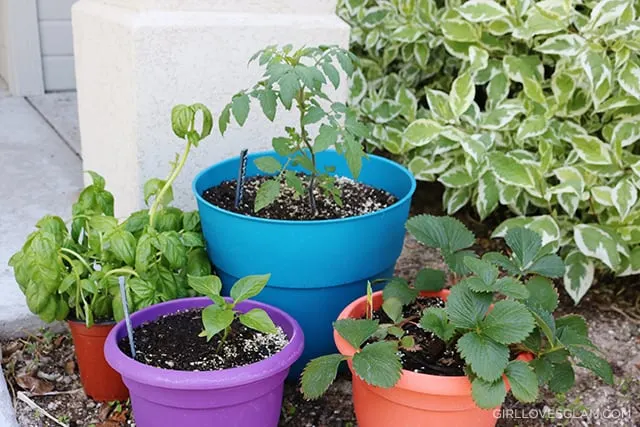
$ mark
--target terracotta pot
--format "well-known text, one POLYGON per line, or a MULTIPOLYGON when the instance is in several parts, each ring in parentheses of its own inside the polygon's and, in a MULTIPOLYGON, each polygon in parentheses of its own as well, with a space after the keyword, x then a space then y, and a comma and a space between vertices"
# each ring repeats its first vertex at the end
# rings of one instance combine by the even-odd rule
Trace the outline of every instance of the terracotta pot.
MULTIPOLYGON (((481 409, 474 402, 471 395, 471 384, 466 376, 439 376, 416 373, 404 369, 401 378, 393 388, 385 389, 369 385, 357 376, 349 361, 349 366, 352 372, 353 403, 359 427, 379 427, 386 426, 407 427, 450 427, 463 426, 486 427, 495 426, 499 407, 487 410, 481 409)), ((353 302, 343 310, 338 319, 363 317, 366 309, 366 297, 361 297, 353 302)), ((346 356, 352 356, 356 350, 334 330, 334 339, 340 353, 346 356)), ((428 297, 439 297, 446 301, 449 294, 448 289, 438 292, 423 292, 422 295, 428 297)), ((382 292, 375 292, 373 296, 374 309, 378 309, 382 304, 382 292)), ((522 357, 523 360, 530 360, 527 355, 522 357)))
POLYGON ((104 344, 107 336, 116 323, 97 324, 88 329, 84 322, 68 321, 74 343, 76 356, 82 384, 86 394, 97 401, 119 401, 126 400, 129 396, 129 392, 124 384, 120 375, 107 364, 104 355, 104 344))

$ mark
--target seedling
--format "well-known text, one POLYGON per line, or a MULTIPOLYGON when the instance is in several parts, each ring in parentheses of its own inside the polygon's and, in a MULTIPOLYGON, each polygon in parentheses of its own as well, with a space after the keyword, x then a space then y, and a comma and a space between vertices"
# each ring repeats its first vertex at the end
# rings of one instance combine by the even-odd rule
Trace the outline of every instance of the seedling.
POLYGON ((283 47, 270 46, 256 53, 249 62, 256 60, 265 70, 263 77, 253 87, 235 94, 229 104, 224 107, 219 119, 220 132, 224 135, 232 116, 241 127, 247 121, 252 98, 258 100, 265 116, 273 122, 279 104, 286 110, 297 109, 299 118, 297 128, 285 126, 285 135, 272 139, 273 149, 280 155, 287 158, 284 164, 272 156, 261 157, 255 160, 256 167, 267 174, 274 174, 273 178, 264 182, 257 191, 254 208, 256 212, 272 204, 279 196, 282 183, 294 189, 297 195, 308 197, 310 210, 314 215, 317 211, 314 191, 317 186, 328 197, 332 197, 337 205, 342 205, 339 189, 335 186, 334 166, 327 166, 322 170, 318 169, 316 154, 332 147, 345 157, 352 175, 356 180, 359 175, 365 155, 361 141, 369 135, 369 128, 358 121, 355 110, 340 102, 333 102, 324 90, 325 85, 329 82, 337 89, 340 83, 340 73, 334 64, 338 63, 341 69, 349 76, 353 73, 355 58, 353 54, 336 46, 305 47, 293 52, 291 44, 283 47), (294 171, 289 170, 289 166, 300 166, 308 173, 302 180, 294 171), (319 124, 319 130, 315 139, 311 136, 310 127, 319 124))
MULTIPOLYGON (((554 392, 566 392, 574 383, 574 364, 588 368, 609 384, 613 383, 612 371, 588 337, 587 325, 582 317, 571 315, 554 318, 552 314, 558 305, 558 294, 549 278, 562 276, 565 268, 561 258, 553 253, 553 243, 543 246, 541 237, 535 231, 516 227, 506 234, 505 241, 510 250, 507 254, 491 252, 480 258, 469 249, 475 240, 474 235, 454 218, 422 215, 410 219, 407 224, 408 231, 424 245, 439 249, 452 274, 463 276, 462 280, 452 287, 444 308, 430 307, 423 311, 419 323, 423 329, 436 335, 451 348, 455 347, 465 363, 465 372, 472 384, 472 397, 480 408, 494 408, 504 401, 507 391, 504 378, 508 379, 514 397, 523 402, 532 402, 537 398, 539 385, 546 385, 554 392), (535 356, 529 363, 509 357, 522 352, 535 356)), ((346 319, 335 322, 335 330, 357 350, 351 361, 356 375, 369 384, 385 388, 393 387, 401 377, 402 366, 398 350, 408 336, 380 333, 381 326, 367 314, 366 319, 346 319)), ((412 285, 401 279, 392 279, 383 290, 383 311, 396 322, 394 328, 402 325, 402 307, 413 303, 423 290, 440 290, 445 285, 445 275, 436 270, 426 269, 420 272, 412 285)), ((328 355, 312 360, 306 367, 302 377, 302 389, 306 398, 313 399, 323 394, 335 378, 339 364, 349 358, 342 355, 328 355)))
POLYGON ((199 334, 209 341, 216 335, 222 333, 219 341, 218 352, 231 332, 231 325, 236 319, 245 326, 256 331, 269 334, 277 332, 277 328, 266 311, 258 308, 251 309, 245 313, 241 312, 236 309, 237 304, 250 298, 257 296, 264 288, 270 278, 270 274, 247 276, 238 280, 232 287, 230 292, 231 302, 227 302, 220 294, 222 288, 222 284, 219 278, 213 275, 197 277, 188 275, 188 283, 195 291, 209 297, 215 303, 206 307, 202 313, 202 319, 204 330, 199 334))

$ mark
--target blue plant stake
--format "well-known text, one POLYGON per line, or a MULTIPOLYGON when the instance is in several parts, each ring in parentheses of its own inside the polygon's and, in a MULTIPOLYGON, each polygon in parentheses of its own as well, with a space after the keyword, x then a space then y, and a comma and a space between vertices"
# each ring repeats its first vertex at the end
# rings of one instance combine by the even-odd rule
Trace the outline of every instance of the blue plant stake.
POLYGON ((129 339, 131 355, 135 360, 136 353, 133 336, 133 330, 131 322, 126 294, 125 283, 125 278, 121 276, 118 278, 119 282, 120 292, 122 301, 125 319, 126 326, 129 339))
POLYGON ((235 198, 235 208, 238 209, 241 202, 242 202, 243 192, 245 180, 247 160, 248 149, 243 149, 240 154, 238 174, 237 180, 237 184, 235 198))

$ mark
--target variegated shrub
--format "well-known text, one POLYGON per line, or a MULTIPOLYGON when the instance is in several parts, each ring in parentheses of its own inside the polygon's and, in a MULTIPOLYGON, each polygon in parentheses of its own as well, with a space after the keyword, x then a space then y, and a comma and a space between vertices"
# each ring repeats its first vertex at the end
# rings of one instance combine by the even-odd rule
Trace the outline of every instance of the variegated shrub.
POLYGON ((640 185, 640 150, 636 147, 640 134, 640 1, 625 0, 465 1, 407 0, 341 0, 338 12, 352 27, 352 51, 361 56, 362 69, 352 77, 351 103, 358 106, 363 119, 375 125, 371 145, 386 150, 407 164, 418 179, 441 182, 446 188, 443 202, 450 214, 471 203, 483 220, 502 203, 518 216, 503 223, 493 234, 500 237, 512 226, 524 226, 541 232, 544 242, 560 248, 567 265, 564 281, 567 290, 577 304, 591 285, 596 267, 606 266, 619 275, 640 273, 640 209, 637 202, 640 185))

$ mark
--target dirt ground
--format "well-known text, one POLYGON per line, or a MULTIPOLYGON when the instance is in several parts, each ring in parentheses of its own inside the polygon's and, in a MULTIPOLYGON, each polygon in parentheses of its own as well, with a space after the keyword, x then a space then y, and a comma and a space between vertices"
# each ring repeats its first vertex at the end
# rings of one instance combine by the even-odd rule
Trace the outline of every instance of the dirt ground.
MULTIPOLYGON (((565 292, 560 288, 560 310, 563 314, 572 312, 584 316, 589 324, 591 338, 601 349, 613 368, 616 378, 615 386, 608 386, 584 369, 576 368, 576 386, 563 396, 544 391, 536 403, 524 405, 509 397, 503 408, 503 414, 513 416, 500 419, 497 426, 580 426, 640 426, 640 288, 637 277, 618 279, 601 275, 579 306, 575 307, 565 292), (545 419, 538 416, 543 412, 547 414, 545 419)), ((80 426, 113 427, 132 425, 128 403, 100 404, 87 398, 82 391, 73 355, 73 347, 69 334, 56 335, 44 330, 44 333, 19 340, 2 342, 2 367, 14 399, 20 425, 24 427, 57 426, 80 426), (56 422, 17 398, 19 392, 48 413, 56 422)), ((302 398, 295 383, 286 386, 280 426, 303 427, 357 427, 351 401, 351 385, 348 373, 342 373, 326 395, 317 401, 306 402, 302 398)), ((417 271, 425 266, 442 267, 442 261, 436 252, 423 247, 411 237, 407 236, 402 254, 396 268, 397 275, 411 280, 417 271)), ((485 236, 489 225, 477 223, 471 216, 462 219, 480 236, 485 236)), ((482 239, 480 245, 493 245, 488 240, 482 239)), ((434 206, 421 203, 419 198, 418 203, 422 206, 434 206)), ((415 214, 426 210, 414 210, 415 214)))

